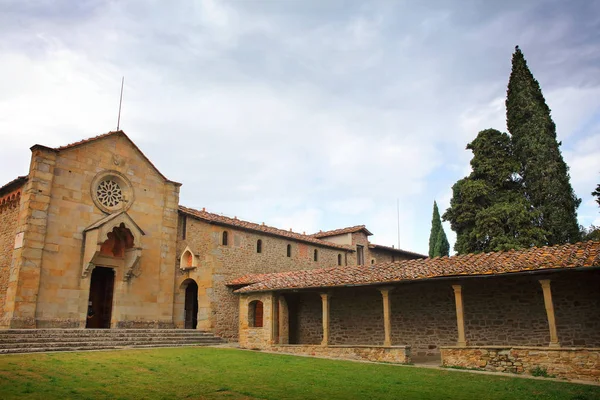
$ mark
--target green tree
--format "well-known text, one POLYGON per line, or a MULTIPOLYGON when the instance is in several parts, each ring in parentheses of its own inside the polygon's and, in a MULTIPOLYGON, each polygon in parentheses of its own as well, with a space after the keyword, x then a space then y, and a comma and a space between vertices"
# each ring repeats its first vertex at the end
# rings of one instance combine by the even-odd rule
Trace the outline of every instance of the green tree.
POLYGON ((552 245, 578 241, 581 237, 577 220, 577 209, 581 201, 573 192, 567 166, 562 157, 556 137, 556 128, 538 82, 531 73, 522 52, 517 46, 512 58, 512 69, 508 85, 506 104, 508 129, 512 137, 512 146, 520 167, 515 171, 521 177, 526 197, 539 213, 539 226, 546 231, 546 239, 544 244, 552 245))
POLYGON ((429 241, 429 257, 434 257, 435 251, 435 246, 439 236, 439 232, 443 230, 440 216, 438 207, 436 202, 434 201, 433 209, 433 213, 429 241))
POLYGON ((474 151, 471 162, 472 174, 458 181, 453 187, 453 195, 450 206, 442 218, 450 223, 452 228, 457 234, 455 249, 458 254, 474 253, 523 248, 544 243, 544 232, 539 225, 539 213, 533 209, 524 192, 517 174, 519 164, 512 151, 511 138, 506 134, 493 129, 487 129, 479 133, 476 139, 467 145, 467 149, 474 151))
POLYGON ((438 233, 435 245, 434 252, 434 257, 438 257, 449 256, 450 246, 446 235, 444 230, 442 226, 438 233))
POLYGON ((599 183, 595 191, 591 193, 592 195, 597 197, 596 201, 600 207, 600 185, 599 183))

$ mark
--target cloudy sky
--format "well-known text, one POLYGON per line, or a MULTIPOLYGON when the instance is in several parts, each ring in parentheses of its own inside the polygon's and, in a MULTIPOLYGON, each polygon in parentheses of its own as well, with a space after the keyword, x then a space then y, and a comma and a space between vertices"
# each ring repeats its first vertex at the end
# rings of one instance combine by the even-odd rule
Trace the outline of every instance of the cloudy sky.
MULTIPOLYGON (((581 225, 600 224, 600 213, 590 193, 600 181, 600 1, 560 1, 300 1, 145 1, 0 0, 0 185, 28 172, 31 145, 58 146, 115 129, 121 76, 126 76, 121 127, 168 178, 182 182, 181 204, 286 229, 311 232, 365 223, 374 234, 372 242, 397 246, 397 199, 400 206, 400 242, 403 249, 426 253, 434 198, 443 210, 448 207, 453 183, 470 172, 467 144, 485 127, 506 130, 504 102, 514 46, 520 45, 552 111, 576 193, 584 200, 578 212, 581 225)), ((452 243, 455 237, 444 224, 452 243)))

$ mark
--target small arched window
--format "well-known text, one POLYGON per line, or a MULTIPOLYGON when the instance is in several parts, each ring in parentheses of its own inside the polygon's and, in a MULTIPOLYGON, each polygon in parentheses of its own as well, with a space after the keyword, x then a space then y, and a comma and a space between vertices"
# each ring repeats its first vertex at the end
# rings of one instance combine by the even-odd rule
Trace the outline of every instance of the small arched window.
POLYGON ((291 244, 288 244, 287 247, 287 257, 291 257, 291 244))
POLYGON ((257 242, 256 249, 257 253, 262 253, 262 240, 261 239, 257 240, 257 242))
POLYGON ((261 301, 255 300, 249 303, 248 312, 248 327, 263 327, 263 304, 261 301))
POLYGON ((342 264, 342 255, 340 254, 338 254, 337 259, 338 266, 341 266, 342 264))
POLYGON ((222 234, 222 244, 223 246, 227 246, 228 244, 228 232, 226 231, 225 230, 222 234))
POLYGON ((373 259, 371 259, 371 263, 372 265, 375 264, 375 260, 373 259))
POLYGON ((318 261, 318 251, 316 248, 314 251, 313 259, 315 262, 318 261))

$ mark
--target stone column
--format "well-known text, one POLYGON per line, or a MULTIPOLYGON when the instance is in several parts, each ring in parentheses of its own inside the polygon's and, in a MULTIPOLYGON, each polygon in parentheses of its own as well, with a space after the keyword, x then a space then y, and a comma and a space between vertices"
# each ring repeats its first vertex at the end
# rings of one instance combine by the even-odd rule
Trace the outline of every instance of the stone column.
POLYGON ((457 346, 463 347, 466 346, 465 332, 464 321, 464 314, 462 298, 462 285, 452 285, 454 291, 456 308, 456 312, 458 333, 458 337, 457 346))
POLYGON ((383 302, 384 322, 384 346, 391 346, 391 306, 390 301, 389 294, 393 289, 393 287, 383 287, 378 289, 381 293, 383 302))
POLYGON ((544 280, 539 280, 540 285, 541 284, 543 292, 545 307, 549 326, 550 334, 550 347, 561 347, 558 338, 555 317, 552 296, 550 282, 549 278, 544 280))
POLYGON ((329 341, 329 317, 330 305, 329 307, 330 293, 322 293, 320 294, 322 301, 322 313, 323 333, 323 337, 321 345, 323 346, 327 346, 329 341))

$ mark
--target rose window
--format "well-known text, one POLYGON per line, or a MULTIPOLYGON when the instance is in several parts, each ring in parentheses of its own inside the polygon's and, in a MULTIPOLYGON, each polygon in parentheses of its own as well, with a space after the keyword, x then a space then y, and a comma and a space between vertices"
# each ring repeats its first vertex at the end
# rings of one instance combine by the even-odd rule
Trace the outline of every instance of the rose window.
POLYGON ((98 185, 96 194, 99 202, 106 207, 114 207, 121 203, 123 197, 121 188, 118 183, 112 180, 104 180, 98 185))

